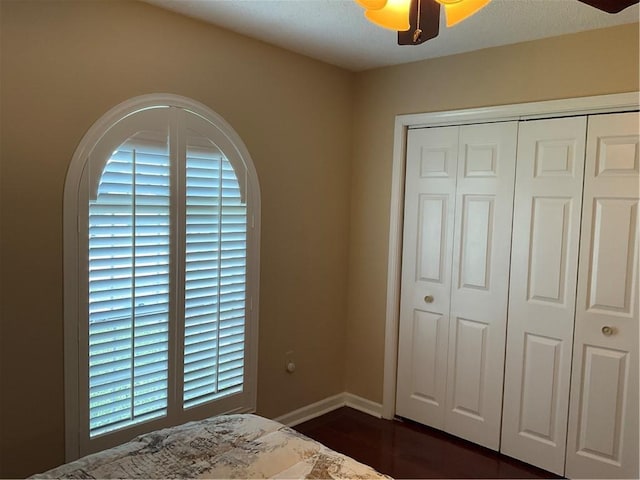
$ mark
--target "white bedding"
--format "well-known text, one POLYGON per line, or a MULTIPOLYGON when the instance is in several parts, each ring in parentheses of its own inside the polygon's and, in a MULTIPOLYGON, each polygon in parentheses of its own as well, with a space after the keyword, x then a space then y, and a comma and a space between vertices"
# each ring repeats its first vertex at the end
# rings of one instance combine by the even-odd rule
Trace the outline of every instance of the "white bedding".
POLYGON ((84 457, 31 478, 268 478, 343 479, 377 479, 388 478, 369 467, 330 449, 277 422, 254 415, 225 415, 141 435, 128 443, 84 457))

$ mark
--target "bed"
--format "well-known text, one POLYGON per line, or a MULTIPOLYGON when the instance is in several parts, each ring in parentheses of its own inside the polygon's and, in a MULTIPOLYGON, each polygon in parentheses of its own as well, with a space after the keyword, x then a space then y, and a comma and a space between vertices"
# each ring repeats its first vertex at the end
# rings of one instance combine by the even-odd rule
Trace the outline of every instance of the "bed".
POLYGON ((123 445, 90 455, 30 478, 256 478, 343 479, 390 479, 372 468, 334 451, 277 422, 253 414, 235 414, 215 417, 141 435, 123 445))

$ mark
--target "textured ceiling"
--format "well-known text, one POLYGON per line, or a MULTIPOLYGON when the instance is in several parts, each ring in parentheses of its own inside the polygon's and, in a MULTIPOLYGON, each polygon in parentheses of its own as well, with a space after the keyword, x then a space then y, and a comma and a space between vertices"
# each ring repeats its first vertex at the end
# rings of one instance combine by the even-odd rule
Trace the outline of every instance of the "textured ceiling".
POLYGON ((206 21, 218 26, 354 71, 404 63, 480 49, 639 21, 639 5, 634 5, 615 15, 608 14, 574 0, 494 0, 476 15, 451 28, 445 28, 442 15, 439 36, 419 46, 397 46, 395 32, 376 27, 364 18, 362 9, 352 0, 143 0, 148 3, 206 21))

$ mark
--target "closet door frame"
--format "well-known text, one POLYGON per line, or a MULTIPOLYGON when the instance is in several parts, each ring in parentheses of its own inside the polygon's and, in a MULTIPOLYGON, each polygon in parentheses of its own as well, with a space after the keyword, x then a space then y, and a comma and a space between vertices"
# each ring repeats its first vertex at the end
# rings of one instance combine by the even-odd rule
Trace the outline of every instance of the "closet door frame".
POLYGON ((640 92, 627 93, 508 105, 494 107, 458 110, 430 113, 398 115, 395 120, 391 199, 390 204, 390 218, 385 337, 382 418, 391 419, 395 416, 395 403, 396 389, 401 272, 406 142, 408 129, 440 126, 463 125, 501 121, 514 121, 630 111, 640 110, 639 98, 640 92))

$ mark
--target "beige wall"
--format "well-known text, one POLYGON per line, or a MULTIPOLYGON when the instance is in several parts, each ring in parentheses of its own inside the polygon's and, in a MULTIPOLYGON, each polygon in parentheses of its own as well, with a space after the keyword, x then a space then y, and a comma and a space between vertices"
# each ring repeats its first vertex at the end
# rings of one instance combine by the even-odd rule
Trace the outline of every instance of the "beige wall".
POLYGON ((639 90, 638 68, 638 24, 489 49, 400 66, 369 71, 357 76, 355 91, 354 155, 352 168, 348 322, 347 345, 347 391, 377 402, 382 402, 382 394, 390 197, 394 117, 399 114, 449 110, 633 91, 639 90))
POLYGON ((52 467, 64 461, 62 203, 65 174, 77 144, 91 124, 113 106, 133 96, 155 92, 167 92, 187 96, 205 104, 223 116, 243 138, 254 161, 261 182, 263 212, 258 411, 266 416, 277 416, 344 390, 344 345, 346 318, 347 245, 353 74, 136 1, 2 1, 1 154, 2 257, 0 459, 0 476, 18 477, 52 467), (284 370, 284 352, 296 351, 297 372, 290 376, 284 370))

